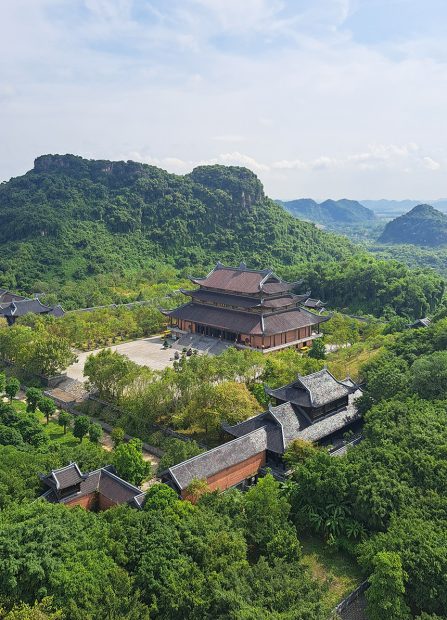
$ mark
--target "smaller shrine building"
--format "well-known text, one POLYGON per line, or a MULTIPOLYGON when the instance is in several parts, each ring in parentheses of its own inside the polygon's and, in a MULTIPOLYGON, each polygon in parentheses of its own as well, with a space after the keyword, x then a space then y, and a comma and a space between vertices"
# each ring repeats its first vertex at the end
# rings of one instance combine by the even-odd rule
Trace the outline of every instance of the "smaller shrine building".
POLYGON ((127 504, 136 508, 141 508, 144 502, 145 494, 137 487, 129 483, 118 476, 113 466, 106 466, 92 472, 82 473, 76 462, 52 471, 45 475, 41 474, 40 478, 43 484, 48 489, 39 497, 49 502, 64 504, 68 506, 80 506, 90 511, 102 511, 116 505, 127 504))

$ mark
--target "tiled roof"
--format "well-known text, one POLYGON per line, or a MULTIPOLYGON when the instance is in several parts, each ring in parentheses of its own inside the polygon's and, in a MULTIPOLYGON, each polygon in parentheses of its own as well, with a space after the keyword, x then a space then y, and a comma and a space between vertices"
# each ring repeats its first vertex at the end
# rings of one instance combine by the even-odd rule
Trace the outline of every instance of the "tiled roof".
POLYGON ((292 294, 288 294, 283 296, 271 299, 272 298, 266 298, 262 300, 262 306, 266 308, 275 308, 291 306, 293 304, 301 303, 307 299, 307 294, 299 295, 292 294))
POLYGON ((224 304, 230 306, 242 308, 275 308, 286 307, 300 303, 309 298, 307 294, 300 295, 288 294, 275 298, 263 297, 261 292, 258 297, 248 297, 241 295, 234 295, 230 293, 225 293, 217 291, 212 291, 204 289, 189 290, 185 289, 179 289, 183 294, 189 296, 194 300, 202 301, 206 303, 224 304))
POLYGON ((229 425, 225 423, 222 426, 224 430, 235 437, 240 437, 245 435, 266 425, 267 412, 263 412, 255 416, 251 417, 246 420, 234 425, 229 425))
POLYGON ((192 281, 204 287, 250 294, 251 293, 258 293, 261 289, 261 283, 271 272, 268 270, 261 271, 249 270, 243 264, 239 268, 229 267, 225 267, 219 263, 205 278, 197 278, 192 281))
POLYGON ((314 299, 309 297, 304 303, 303 305, 306 307, 313 308, 321 309, 323 308, 325 304, 320 300, 314 299))
POLYGON ((265 428, 261 427, 239 438, 217 447, 172 467, 167 470, 177 485, 180 491, 186 489, 191 482, 195 479, 206 479, 219 472, 234 465, 238 464, 253 456, 266 450, 267 446, 267 433, 265 428))
POLYGON ((65 313, 61 305, 56 305, 50 310, 50 314, 56 317, 61 317, 65 315, 65 313))
POLYGON ((241 295, 236 295, 228 294, 216 291, 211 291, 203 289, 199 289, 192 291, 190 290, 180 289, 183 294, 191 296, 194 299, 210 303, 214 303, 232 305, 243 308, 251 308, 255 307, 261 303, 261 297, 248 297, 241 295))
POLYGON ((14 293, 12 293, 6 289, 0 289, 0 303, 4 303, 6 304, 11 302, 14 301, 24 300, 26 298, 22 296, 14 293))
POLYGON ((262 315, 264 326, 263 331, 261 315, 245 312, 209 306, 191 302, 173 310, 165 313, 171 317, 208 325, 237 333, 259 335, 270 335, 288 331, 307 326, 315 325, 324 322, 328 318, 319 316, 300 308, 262 315))
POLYGON ((316 325, 326 321, 330 317, 324 317, 318 316, 301 308, 294 308, 283 312, 279 312, 272 314, 264 315, 264 335, 271 335, 288 331, 303 327, 316 325))
POLYGON ((43 304, 37 299, 25 299, 18 301, 13 301, 7 306, 2 308, 0 312, 2 314, 5 316, 9 316, 16 317, 23 316, 28 313, 47 313, 51 312, 52 308, 43 304))
POLYGON ((263 292, 267 294, 273 294, 284 293, 289 291, 297 286, 298 286, 299 282, 293 283, 268 281, 262 287, 263 292))
POLYGON ((41 476, 42 481, 51 488, 40 497, 54 503, 68 503, 74 499, 82 497, 97 492, 117 504, 128 503, 134 502, 138 506, 142 506, 144 495, 140 489, 124 480, 114 473, 114 468, 110 466, 104 467, 86 474, 82 474, 78 468, 77 464, 73 463, 68 466, 52 472, 46 476, 41 476), (56 492, 76 485, 79 484, 79 491, 63 498, 59 498, 56 492), (133 501, 138 498, 136 502, 133 501))
POLYGON ((277 389, 267 390, 268 394, 284 402, 288 401, 299 406, 306 407, 319 407, 329 403, 345 396, 351 392, 354 386, 351 381, 352 387, 348 383, 336 380, 328 370, 325 368, 320 371, 306 376, 299 376, 295 381, 290 384, 277 389))
POLYGON ((107 469, 105 468, 100 470, 100 477, 97 492, 118 504, 126 503, 138 496, 141 495, 141 490, 135 486, 122 479, 107 469))
POLYGON ((217 263, 216 267, 204 278, 192 278, 193 282, 207 288, 217 289, 232 292, 250 294, 255 294, 261 291, 270 294, 290 291, 297 283, 287 283, 280 280, 270 269, 260 270, 253 270, 247 269, 246 265, 242 263, 239 267, 225 267, 221 263, 217 263))
MULTIPOLYGON (((299 438, 315 442, 325 438, 342 429, 361 417, 355 405, 355 400, 362 394, 361 390, 352 383, 353 388, 349 388, 348 405, 314 422, 309 419, 296 407, 291 402, 286 402, 274 407, 270 406, 267 411, 238 424, 233 426, 223 425, 224 430, 235 437, 242 437, 247 433, 252 433, 255 429, 264 428, 267 434, 267 448, 274 452, 283 453, 291 442, 299 438), (271 433, 275 430, 273 422, 277 425, 276 432, 280 429, 281 437, 276 436, 270 440, 271 433)), ((231 442, 225 445, 231 446, 231 442)))
POLYGON ((309 393, 311 401, 312 407, 318 407, 322 406, 349 394, 350 391, 348 387, 335 379, 331 373, 325 368, 320 371, 306 376, 299 376, 297 382, 303 386, 309 393))
POLYGON ((246 334, 262 334, 261 318, 259 314, 253 314, 197 304, 191 302, 168 313, 169 316, 180 319, 201 323, 229 331, 238 332, 246 334))
POLYGON ((424 318, 422 318, 418 319, 409 325, 409 327, 415 328, 420 327, 429 327, 431 323, 430 319, 426 317, 424 318))
POLYGON ((354 402, 362 393, 360 389, 354 393, 349 395, 349 402, 348 406, 334 413, 328 415, 311 424, 300 432, 298 437, 309 441, 316 442, 342 429, 356 420, 361 418, 361 414, 357 410, 354 402))
POLYGON ((303 424, 309 424, 304 420, 300 420, 291 403, 284 403, 274 407, 269 407, 269 411, 281 427, 283 442, 283 453, 290 443, 298 437, 302 430, 303 424))
POLYGON ((62 490, 77 485, 86 479, 86 475, 83 475, 76 463, 72 463, 64 467, 53 471, 51 473, 45 476, 41 476, 42 481, 49 486, 58 490, 62 490))
POLYGON ((283 435, 281 427, 276 419, 272 418, 269 411, 267 411, 250 418, 236 425, 232 425, 223 424, 222 426, 224 430, 234 437, 241 437, 250 433, 260 428, 264 428, 267 434, 267 450, 280 454, 284 453, 284 446, 283 435))

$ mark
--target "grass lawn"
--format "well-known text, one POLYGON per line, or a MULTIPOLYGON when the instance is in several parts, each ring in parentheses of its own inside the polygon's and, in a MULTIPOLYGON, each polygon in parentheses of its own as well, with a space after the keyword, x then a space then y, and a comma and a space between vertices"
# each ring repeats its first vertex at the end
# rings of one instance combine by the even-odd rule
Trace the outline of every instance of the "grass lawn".
POLYGON ((317 537, 300 535, 299 538, 303 548, 303 553, 304 563, 309 566, 314 577, 320 582, 328 584, 328 590, 324 598, 329 607, 333 608, 362 582, 362 577, 359 568, 353 559, 349 556, 337 550, 332 549, 317 537))
MULTIPOLYGON (((56 421, 51 420, 47 425, 45 416, 38 411, 34 414, 42 424, 45 432, 51 441, 71 447, 75 446, 79 444, 79 440, 74 437, 71 431, 67 430, 67 432, 64 436, 64 429, 56 421)), ((15 399, 12 404, 17 411, 22 412, 26 412, 26 403, 15 399)))
POLYGON ((359 380, 359 375, 360 367, 365 363, 369 361, 382 352, 383 348, 381 347, 372 348, 365 343, 359 343, 345 349, 340 349, 336 352, 327 355, 327 364, 330 371, 338 378, 343 378, 348 375, 355 380, 359 380))

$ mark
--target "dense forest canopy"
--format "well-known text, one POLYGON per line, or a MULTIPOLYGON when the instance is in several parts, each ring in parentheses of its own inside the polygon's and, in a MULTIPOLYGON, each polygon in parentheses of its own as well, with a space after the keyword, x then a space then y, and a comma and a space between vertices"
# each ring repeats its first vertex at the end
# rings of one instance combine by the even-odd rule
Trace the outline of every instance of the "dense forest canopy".
POLYGON ((447 215, 427 204, 421 204, 416 206, 410 211, 398 217, 387 224, 379 239, 380 242, 385 243, 412 244, 421 246, 434 247, 447 244, 447 215))
POLYGON ((46 155, 36 159, 34 170, 0 185, 0 217, 9 224, 0 229, 0 286, 26 293, 44 292, 52 302, 60 301, 66 309, 150 298, 158 302, 162 291, 148 290, 148 285, 166 284, 163 295, 177 288, 182 276, 205 274, 218 259, 232 265, 244 260, 252 268, 273 267, 279 274, 292 280, 304 278, 303 286, 311 286, 314 294, 324 298, 328 304, 349 309, 353 312, 381 315, 385 312, 402 314, 411 318, 434 309, 443 295, 443 280, 431 271, 413 271, 401 265, 375 261, 343 237, 320 231, 315 225, 299 221, 264 194, 262 184, 252 172, 242 167, 201 166, 184 176, 170 174, 156 167, 138 163, 87 160, 73 155, 46 155), (366 286, 368 295, 359 291, 366 286))
POLYGON ((0 186, 0 216, 10 224, 0 230, 0 241, 3 245, 2 284, 21 289, 35 286, 36 281, 54 278, 60 281, 123 269, 135 269, 150 265, 154 259, 163 257, 178 268, 186 266, 200 268, 218 259, 235 262, 246 258, 254 266, 288 264, 317 259, 340 258, 352 252, 350 244, 338 237, 321 233, 312 225, 298 222, 272 201, 264 196, 262 185, 254 174, 245 168, 217 166, 198 167, 189 175, 177 176, 152 166, 130 162, 88 161, 72 155, 59 156, 43 156, 37 159, 33 170, 0 186))

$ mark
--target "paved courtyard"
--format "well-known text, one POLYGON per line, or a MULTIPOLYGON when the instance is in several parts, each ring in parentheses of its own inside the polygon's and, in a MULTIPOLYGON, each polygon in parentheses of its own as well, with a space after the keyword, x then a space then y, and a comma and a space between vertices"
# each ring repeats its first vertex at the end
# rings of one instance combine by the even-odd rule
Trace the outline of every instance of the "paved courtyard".
MULTIPOLYGON (((174 355, 173 349, 164 350, 162 347, 163 341, 158 335, 133 341, 112 346, 110 348, 126 356, 137 364, 147 366, 155 370, 161 370, 172 364, 172 359, 174 355)), ((94 351, 84 352, 78 353, 78 362, 69 367, 66 372, 68 377, 81 381, 85 381, 83 374, 84 365, 87 358, 90 354, 99 352, 101 348, 94 351)))

